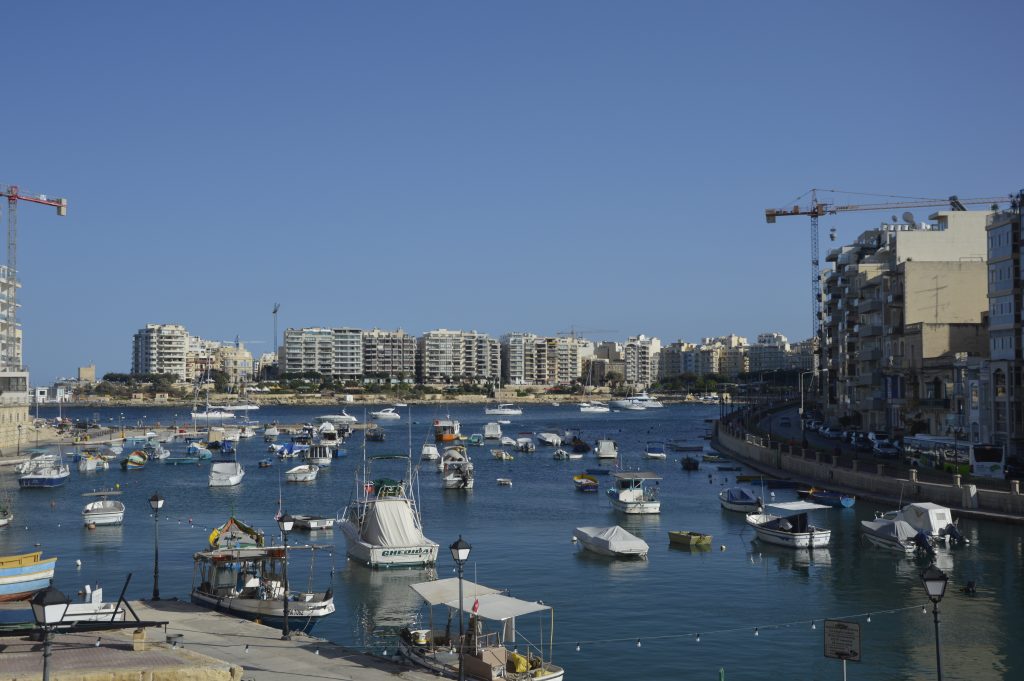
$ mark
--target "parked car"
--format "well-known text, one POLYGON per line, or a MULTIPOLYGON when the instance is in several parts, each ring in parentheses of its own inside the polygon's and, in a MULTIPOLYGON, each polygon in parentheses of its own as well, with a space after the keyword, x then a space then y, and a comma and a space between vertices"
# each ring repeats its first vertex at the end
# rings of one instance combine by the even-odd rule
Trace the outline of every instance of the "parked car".
POLYGON ((880 441, 888 443, 890 442, 889 438, 885 434, 878 431, 872 431, 867 433, 867 437, 869 441, 873 444, 880 441))
POLYGON ((891 443, 878 441, 874 444, 872 449, 874 456, 881 458, 897 458, 900 456, 901 450, 891 443))
POLYGON ((823 436, 830 439, 842 439, 842 431, 827 426, 823 426, 819 432, 823 436))
POLYGON ((817 432, 821 428, 822 424, 819 420, 813 419, 808 419, 805 423, 804 429, 817 432))

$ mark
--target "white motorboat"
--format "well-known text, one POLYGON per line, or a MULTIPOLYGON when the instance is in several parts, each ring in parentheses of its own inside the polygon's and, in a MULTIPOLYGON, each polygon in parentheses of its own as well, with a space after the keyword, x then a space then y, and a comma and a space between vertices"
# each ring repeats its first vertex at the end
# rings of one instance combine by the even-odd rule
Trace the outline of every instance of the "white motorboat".
POLYGON ((86 497, 102 497, 85 505, 82 514, 84 525, 90 526, 118 525, 122 524, 126 506, 119 500, 106 498, 110 496, 120 495, 120 491, 105 491, 82 494, 86 497))
POLYGON ((157 442, 147 447, 145 450, 151 460, 163 460, 170 457, 170 451, 157 442))
POLYGON ((493 457, 498 460, 506 461, 510 461, 514 460, 514 455, 504 450, 500 449, 492 449, 491 452, 493 457))
POLYGON ((496 406, 485 408, 485 415, 522 415, 522 409, 517 407, 513 404, 509 403, 501 403, 496 406))
POLYGON ((336 425, 351 424, 357 423, 357 418, 349 415, 344 408, 340 414, 329 414, 316 417, 316 421, 321 423, 325 422, 329 422, 336 425))
POLYGON ((330 587, 324 592, 294 591, 283 577, 286 554, 289 565, 295 562, 295 552, 324 550, 318 546, 249 546, 237 548, 220 548, 194 554, 195 567, 191 597, 192 603, 237 617, 258 621, 269 627, 281 627, 286 603, 290 626, 293 631, 310 632, 319 619, 334 612, 333 592, 330 587))
POLYGON ((285 472, 285 478, 287 482, 308 482, 315 481, 319 472, 319 467, 311 464, 304 464, 292 468, 285 472))
POLYGON ((880 518, 890 520, 901 520, 907 522, 915 531, 922 532, 931 539, 945 543, 963 541, 968 542, 959 531, 953 520, 951 510, 947 507, 930 502, 917 502, 908 504, 899 510, 886 512, 880 518))
POLYGON ((645 446, 644 455, 643 453, 644 458, 652 460, 667 460, 667 454, 665 448, 665 443, 660 441, 648 441, 645 446))
POLYGON ((70 476, 70 468, 59 456, 56 460, 39 457, 27 463, 33 464, 22 472, 19 478, 19 486, 23 488, 38 488, 57 487, 66 483, 70 476))
POLYGON ((388 407, 377 411, 369 412, 372 419, 379 420, 399 420, 401 416, 394 407, 388 407))
MULTIPOLYGON (((461 656, 468 678, 493 680, 562 681, 565 671, 545 657, 540 644, 530 644, 531 635, 523 633, 536 631, 535 622, 529 623, 519 632, 516 625, 528 615, 538 613, 551 615, 546 631, 553 631, 553 609, 544 603, 521 600, 506 596, 491 588, 466 580, 462 581, 463 594, 460 601, 460 580, 455 577, 410 585, 430 607, 443 605, 449 614, 460 608, 471 616, 461 656), (484 633, 484 621, 495 623, 495 631, 484 633)), ((417 629, 406 626, 399 631, 398 654, 414 664, 444 677, 457 678, 460 656, 456 651, 460 648, 458 626, 417 629)), ((428 621, 434 622, 432 609, 428 621)))
POLYGON ((724 489, 719 492, 720 506, 727 510, 746 513, 754 513, 760 511, 763 506, 762 499, 756 496, 746 489, 741 487, 731 487, 733 488, 724 489))
POLYGON ((490 422, 484 425, 483 435, 484 439, 500 439, 502 436, 502 430, 500 424, 494 422, 490 422))
POLYGON ((832 508, 830 506, 803 501, 770 503, 765 508, 782 512, 781 515, 765 511, 748 514, 745 521, 754 528, 758 539, 768 543, 791 548, 807 549, 827 547, 830 541, 831 530, 809 524, 807 512, 809 511, 832 508))
POLYGON ((581 460, 584 454, 565 450, 560 448, 555 450, 553 457, 556 460, 581 460))
POLYGON ((430 461, 438 460, 440 458, 440 454, 436 445, 436 444, 429 442, 425 442, 421 447, 421 460, 430 461))
POLYGON ((421 566, 432 565, 436 562, 439 545, 424 536, 419 511, 414 497, 415 475, 409 455, 378 455, 364 458, 363 471, 357 472, 351 500, 338 522, 346 537, 347 551, 350 557, 371 567, 421 566), (402 462, 405 469, 401 480, 374 477, 373 468, 389 461, 402 462))
POLYGON ((618 455, 618 446, 613 440, 605 438, 606 439, 599 439, 596 444, 595 451, 597 458, 602 459, 616 458, 618 455))
POLYGON ((861 521, 861 534, 872 544, 888 549, 907 554, 913 553, 919 549, 931 550, 928 537, 914 528, 908 523, 902 520, 875 519, 861 521))
POLYGON ((606 413, 610 412, 610 408, 604 403, 593 401, 595 402, 584 402, 579 404, 580 412, 585 413, 606 413))
POLYGON ((508 436, 502 436, 499 441, 502 446, 512 447, 513 448, 517 447, 517 443, 516 439, 508 436))
POLYGON ((241 428, 225 428, 223 434, 222 441, 236 443, 240 442, 241 436, 241 428))
POLYGON ((547 446, 559 447, 562 443, 562 440, 560 436, 554 433, 548 432, 542 432, 537 434, 537 438, 540 443, 547 446))
POLYGON ((617 400, 611 402, 611 406, 617 408, 627 410, 641 410, 653 408, 662 408, 663 404, 659 401, 651 397, 645 392, 641 393, 617 400))
POLYGON ((228 405, 223 407, 224 410, 232 412, 247 412, 259 410, 260 406, 254 403, 239 403, 241 404, 228 405))
POLYGON ((441 460, 442 486, 446 489, 452 489, 469 490, 474 488, 474 466, 463 447, 450 447, 445 450, 441 460))
POLYGON ((208 485, 211 487, 228 487, 240 484, 245 474, 244 469, 241 464, 236 461, 218 462, 212 464, 208 478, 208 485))
POLYGON ((219 422, 229 420, 236 418, 236 414, 224 409, 208 405, 204 411, 195 411, 191 412, 191 417, 193 421, 200 422, 219 422))
POLYGON ((242 424, 239 430, 239 434, 240 438, 247 439, 254 437, 256 434, 256 429, 259 423, 251 422, 242 424))
POLYGON ((533 440, 532 436, 521 436, 516 439, 516 449, 521 452, 527 453, 531 453, 536 450, 536 446, 533 440))
POLYGON ((582 547, 600 555, 623 558, 630 558, 635 557, 646 558, 649 551, 649 544, 617 525, 609 527, 576 527, 573 539, 579 542, 582 547))
POLYGON ((407 408, 409 404, 402 402, 397 402, 392 405, 396 408, 407 408))
POLYGON ((81 472, 92 472, 109 469, 109 462, 97 454, 83 453, 78 463, 78 470, 81 472))
POLYGON ((264 441, 270 443, 274 442, 280 433, 279 429, 274 424, 264 427, 263 435, 264 441))
POLYGON ((332 517, 326 517, 314 515, 300 515, 292 514, 292 518, 294 523, 294 527, 303 530, 312 531, 332 529, 334 527, 336 519, 332 517))
POLYGON ((314 444, 304 451, 302 455, 303 460, 309 464, 314 464, 320 467, 329 466, 332 464, 334 450, 330 446, 323 444, 314 444))
POLYGON ((660 481, 662 477, 650 472, 629 471, 613 471, 610 475, 614 482, 614 487, 607 490, 607 494, 611 502, 613 509, 628 514, 660 514, 660 502, 658 498, 657 488, 646 487, 646 483, 660 481))

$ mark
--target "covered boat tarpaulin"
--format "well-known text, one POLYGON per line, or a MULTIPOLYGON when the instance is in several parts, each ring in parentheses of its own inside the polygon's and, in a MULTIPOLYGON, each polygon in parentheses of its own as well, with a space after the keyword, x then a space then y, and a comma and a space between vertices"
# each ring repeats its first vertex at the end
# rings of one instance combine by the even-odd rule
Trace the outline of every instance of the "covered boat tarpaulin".
POLYGON ((865 531, 884 539, 888 539, 897 541, 902 544, 911 543, 919 532, 907 522, 899 520, 894 521, 881 519, 875 520, 866 520, 861 523, 865 531))
POLYGON ((417 546, 422 544, 426 541, 421 530, 417 525, 411 506, 407 499, 382 499, 378 498, 368 511, 361 537, 371 545, 388 547, 417 546))
MULTIPOLYGON (((431 606, 458 600, 459 588, 459 578, 447 578, 438 580, 412 584, 411 588, 425 600, 431 606)), ((474 597, 498 593, 498 590, 463 579, 463 595, 474 597)))
POLYGON ((609 527, 579 527, 575 529, 576 536, 585 546, 605 553, 619 555, 635 555, 642 556, 647 554, 650 546, 643 540, 630 533, 618 525, 609 527))
POLYGON ((758 497, 754 496, 751 492, 744 488, 738 487, 731 487, 726 492, 726 501, 734 503, 754 503, 759 501, 758 497))

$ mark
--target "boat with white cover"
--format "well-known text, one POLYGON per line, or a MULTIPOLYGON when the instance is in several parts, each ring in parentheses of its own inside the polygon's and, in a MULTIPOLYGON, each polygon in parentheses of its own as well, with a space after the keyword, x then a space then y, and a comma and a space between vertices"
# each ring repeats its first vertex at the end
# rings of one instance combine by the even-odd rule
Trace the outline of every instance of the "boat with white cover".
POLYGON ((927 550, 931 548, 927 536, 915 529, 907 522, 900 520, 875 519, 861 521, 861 532, 865 539, 877 546, 907 554, 913 553, 919 549, 927 550))
POLYGON ((330 466, 332 462, 334 450, 330 446, 323 444, 313 444, 303 452, 302 457, 305 462, 309 464, 314 464, 321 467, 330 466))
POLYGON ((440 458, 440 454, 435 443, 427 442, 421 446, 421 460, 430 461, 438 460, 440 458))
POLYGON ((502 430, 500 424, 494 422, 490 422, 485 424, 483 431, 483 435, 484 439, 500 439, 502 436, 502 430))
POLYGON ((304 464, 292 468, 285 472, 285 478, 287 482, 308 482, 315 481, 319 472, 319 466, 308 464, 304 464))
POLYGON ((509 403, 501 403, 494 407, 485 407, 485 415, 522 415, 522 409, 517 407, 513 404, 509 403))
POLYGON ((294 527, 298 529, 311 531, 332 529, 336 521, 335 517, 327 517, 315 515, 302 515, 292 514, 292 518, 294 523, 294 527))
POLYGON ((120 495, 120 491, 102 491, 82 494, 86 497, 101 497, 100 499, 86 504, 82 512, 83 521, 85 526, 121 525, 123 521, 126 506, 120 501, 115 499, 110 499, 106 497, 120 495))
POLYGON ((618 446, 612 439, 599 439, 596 444, 595 449, 596 456, 600 459, 605 458, 616 458, 618 454, 618 446))
POLYGON ((651 397, 645 392, 641 393, 629 396, 629 397, 611 402, 612 406, 617 408, 631 410, 658 408, 665 406, 659 401, 651 397))
POLYGON ((369 412, 372 419, 379 420, 399 420, 401 416, 394 407, 388 407, 377 411, 369 412))
POLYGON ((508 447, 517 448, 517 443, 516 439, 509 436, 502 436, 499 441, 501 445, 508 447))
POLYGON ((264 428, 263 435, 264 441, 269 443, 274 442, 280 433, 279 429, 274 425, 269 425, 264 428))
POLYGON ((657 487, 647 487, 647 483, 661 481, 662 477, 650 472, 630 471, 614 471, 609 474, 614 483, 614 487, 607 490, 607 494, 614 510, 628 514, 660 514, 660 502, 658 498, 657 487))
POLYGON ((649 545, 642 539, 630 533, 621 527, 617 525, 609 527, 576 527, 573 539, 578 541, 582 547, 595 553, 602 555, 620 558, 646 558, 649 551, 649 545))
POLYGON ((831 530, 810 524, 807 513, 814 510, 829 509, 830 506, 803 501, 792 501, 768 504, 762 512, 751 513, 746 516, 746 522, 754 528, 758 539, 773 544, 786 547, 804 549, 828 547, 830 540, 831 530), (768 508, 780 512, 779 514, 766 512, 768 508))
POLYGON ((439 545, 424 536, 419 512, 414 495, 415 476, 410 457, 405 455, 377 455, 364 458, 363 471, 357 471, 351 500, 338 522, 347 539, 347 552, 350 557, 371 567, 423 566, 432 565, 436 562, 439 545), (375 478, 373 469, 389 462, 403 464, 402 480, 383 477, 375 478))
POLYGON ((969 543, 958 530, 953 520, 951 510, 947 507, 931 502, 916 502, 911 503, 896 511, 890 511, 883 514, 880 518, 890 520, 902 520, 908 523, 917 531, 922 532, 932 540, 947 543, 951 541, 969 543))
POLYGON ((57 487, 66 483, 70 476, 70 467, 62 462, 62 458, 58 455, 57 460, 39 457, 28 462, 30 466, 22 472, 19 478, 19 486, 23 488, 44 488, 57 487))
POLYGON ((724 489, 719 492, 720 506, 727 510, 746 513, 753 513, 759 511, 763 507, 762 499, 756 496, 748 490, 742 487, 731 487, 733 488, 724 489))
POLYGON ((245 474, 244 468, 237 461, 222 462, 212 463, 208 478, 208 485, 211 487, 230 487, 240 484, 245 474))
POLYGON ((645 446, 644 454, 644 458, 654 460, 667 460, 667 454, 665 450, 665 443, 660 441, 648 441, 645 446))
POLYGON ((413 664, 445 677, 457 678, 461 651, 466 677, 486 681, 562 681, 565 670, 552 662, 552 639, 545 652, 543 642, 553 629, 554 610, 546 604, 522 600, 503 595, 498 590, 463 579, 461 601, 458 578, 449 578, 410 585, 429 606, 427 628, 422 629, 413 623, 399 631, 398 654, 413 664), (543 635, 532 644, 537 627, 525 617, 535 613, 549 616, 546 631, 542 621, 540 628, 543 635), (465 635, 460 642, 458 624, 451 624, 459 608, 470 617, 465 635), (434 606, 443 606, 447 611, 434 628, 434 606), (485 622, 494 623, 494 631, 484 632, 485 622), (528 623, 521 632, 517 624, 524 621, 528 623))

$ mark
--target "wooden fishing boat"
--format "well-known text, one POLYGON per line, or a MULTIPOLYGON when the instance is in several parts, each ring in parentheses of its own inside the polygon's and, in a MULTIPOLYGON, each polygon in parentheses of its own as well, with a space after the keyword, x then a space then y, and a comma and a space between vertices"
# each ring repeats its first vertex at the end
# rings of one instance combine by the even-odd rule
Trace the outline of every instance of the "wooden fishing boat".
POLYGON ((709 534, 705 534, 697 532, 680 530, 680 531, 668 531, 670 544, 680 546, 710 546, 713 537, 709 534))

